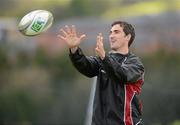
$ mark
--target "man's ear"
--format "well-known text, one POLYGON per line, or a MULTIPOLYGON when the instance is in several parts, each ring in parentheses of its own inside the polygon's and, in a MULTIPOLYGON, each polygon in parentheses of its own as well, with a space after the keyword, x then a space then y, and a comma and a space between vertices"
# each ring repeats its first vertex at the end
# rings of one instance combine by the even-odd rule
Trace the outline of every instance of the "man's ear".
POLYGON ((131 38, 131 34, 127 34, 129 35, 126 35, 126 38, 129 42, 131 38))

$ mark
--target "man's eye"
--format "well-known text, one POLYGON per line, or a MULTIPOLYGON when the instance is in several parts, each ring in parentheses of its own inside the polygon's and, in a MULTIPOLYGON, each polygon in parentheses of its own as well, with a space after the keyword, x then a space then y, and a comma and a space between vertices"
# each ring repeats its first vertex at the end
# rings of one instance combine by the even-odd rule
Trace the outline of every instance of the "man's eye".
POLYGON ((119 31, 115 31, 115 33, 119 33, 119 31))

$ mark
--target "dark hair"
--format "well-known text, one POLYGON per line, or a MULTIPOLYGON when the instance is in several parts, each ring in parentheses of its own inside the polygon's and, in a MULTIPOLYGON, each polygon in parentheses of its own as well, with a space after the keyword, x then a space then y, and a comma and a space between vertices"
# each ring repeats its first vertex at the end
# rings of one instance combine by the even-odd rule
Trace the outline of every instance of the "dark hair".
POLYGON ((130 24, 126 22, 122 21, 116 21, 112 23, 111 26, 113 26, 119 24, 122 28, 123 26, 123 30, 125 34, 126 35, 130 34, 131 36, 130 40, 129 41, 128 46, 130 46, 134 40, 135 38, 135 32, 134 27, 130 24))

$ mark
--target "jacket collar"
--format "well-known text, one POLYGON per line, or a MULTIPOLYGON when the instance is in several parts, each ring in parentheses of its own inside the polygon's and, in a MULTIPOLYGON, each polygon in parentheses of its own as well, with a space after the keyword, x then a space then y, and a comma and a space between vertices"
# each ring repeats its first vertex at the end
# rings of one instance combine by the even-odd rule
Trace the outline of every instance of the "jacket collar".
POLYGON ((121 56, 126 57, 130 55, 130 51, 126 54, 122 54, 117 52, 111 51, 109 51, 109 54, 111 55, 115 55, 119 56, 117 55, 121 56))

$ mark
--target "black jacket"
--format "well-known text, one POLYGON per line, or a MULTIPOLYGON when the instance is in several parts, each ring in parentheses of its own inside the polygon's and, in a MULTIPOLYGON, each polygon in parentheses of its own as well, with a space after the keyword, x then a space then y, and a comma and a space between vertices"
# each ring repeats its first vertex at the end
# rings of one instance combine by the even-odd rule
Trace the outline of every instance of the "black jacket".
POLYGON ((143 65, 138 57, 131 53, 124 55, 117 53, 108 53, 102 61, 99 57, 93 56, 88 57, 83 54, 81 49, 79 48, 73 55, 70 51, 70 57, 73 64, 77 69, 80 72, 88 77, 92 77, 97 76, 96 92, 95 95, 93 107, 92 125, 141 125, 141 111, 142 107, 141 102, 139 98, 141 91, 141 87, 143 83, 144 69, 143 65))

